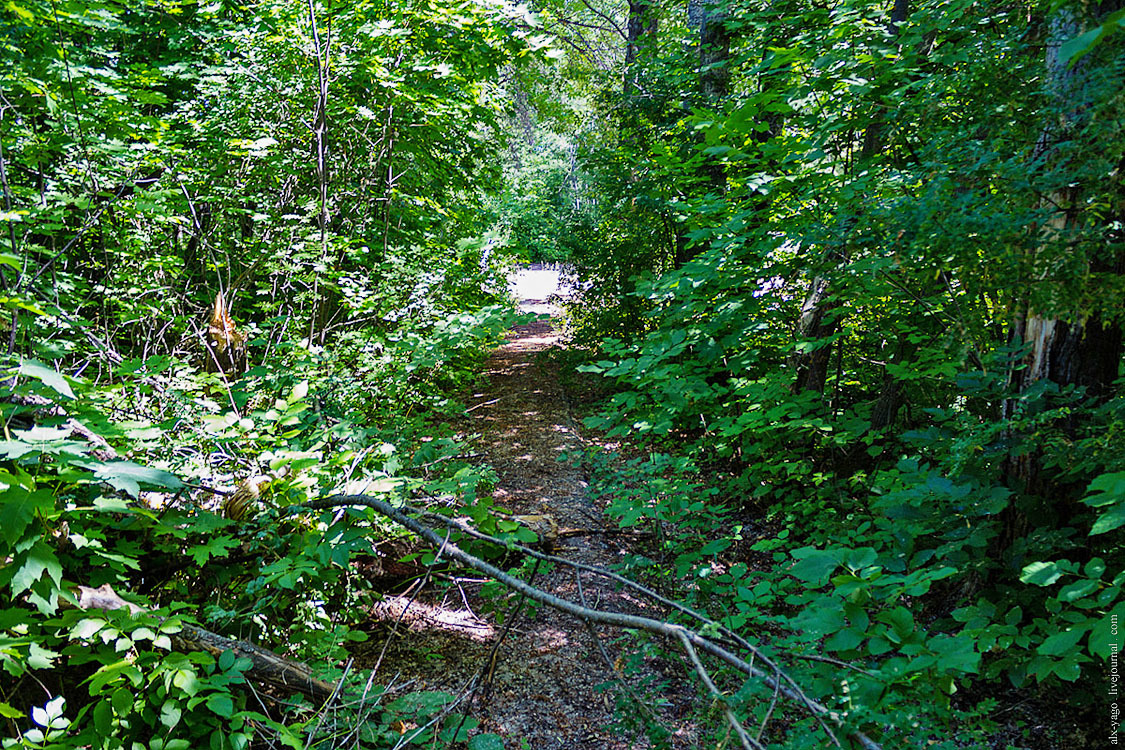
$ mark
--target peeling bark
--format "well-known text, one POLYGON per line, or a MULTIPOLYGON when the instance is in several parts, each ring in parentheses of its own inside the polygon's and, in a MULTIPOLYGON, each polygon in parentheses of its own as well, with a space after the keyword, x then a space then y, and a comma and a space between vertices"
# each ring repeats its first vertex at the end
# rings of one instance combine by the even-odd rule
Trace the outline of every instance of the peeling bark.
MULTIPOLYGON (((822 341, 833 335, 837 328, 837 317, 833 313, 838 304, 830 299, 830 283, 826 277, 815 277, 811 283, 809 291, 802 306, 801 312, 797 327, 797 338, 801 341, 822 341)), ((832 350, 832 344, 824 344, 815 349, 795 355, 791 364, 795 367, 797 374, 792 389, 794 393, 813 391, 823 394, 825 389, 832 350)))
MULTIPOLYGON (((1099 400, 1113 395, 1112 383, 1117 379, 1123 353, 1122 330, 1118 322, 1105 320, 1098 314, 1076 309, 1045 312, 1036 310, 1028 300, 1020 300, 1009 334, 1010 344, 1026 347, 1024 355, 1015 363, 1008 378, 1012 391, 1020 395, 1037 383, 1048 381, 1061 387, 1078 386, 1099 400)), ((1082 62, 1072 66, 1059 53, 1061 45, 1081 32, 1086 24, 1074 8, 1068 7, 1057 10, 1050 21, 1046 60, 1048 92, 1058 106, 1055 114, 1043 127, 1035 149, 1036 159, 1052 160, 1052 145, 1079 133, 1086 117, 1088 75, 1082 62)), ((1056 518, 1068 517, 1073 495, 1044 473, 1040 451, 1017 451, 1005 460, 1002 470, 1009 487, 1026 496, 1041 499, 1056 518)), ((1067 241, 1067 234, 1081 225, 1085 218, 1076 208, 1081 204, 1078 185, 1068 185, 1047 198, 1043 205, 1057 208, 1048 221, 1033 231, 1036 242, 1032 255, 1043 253, 1048 246, 1067 241)), ((995 552, 1003 553, 1030 528, 1024 507, 1013 502, 1002 515, 1002 528, 995 552)), ((1091 261, 1089 271, 1121 273, 1123 258, 1120 252, 1110 262, 1091 261)), ((1017 396, 1001 405, 1004 420, 1017 419, 1022 402, 1017 396)), ((1074 416, 1056 425, 1073 436, 1078 426, 1074 416)), ((1014 445, 1020 443, 1020 433, 1014 429, 1009 435, 1014 445)))

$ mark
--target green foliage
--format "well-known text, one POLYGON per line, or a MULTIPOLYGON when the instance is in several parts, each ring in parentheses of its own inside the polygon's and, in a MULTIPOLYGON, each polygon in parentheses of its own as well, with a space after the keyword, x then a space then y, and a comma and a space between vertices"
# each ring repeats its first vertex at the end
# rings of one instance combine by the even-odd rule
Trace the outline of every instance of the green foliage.
POLYGON ((530 135, 531 143, 517 141, 512 149, 517 155, 513 163, 507 166, 503 191, 493 206, 498 224, 506 230, 510 247, 522 258, 532 262, 567 262, 575 252, 575 243, 579 241, 571 227, 584 222, 591 210, 590 199, 585 188, 585 179, 576 166, 577 147, 554 133, 533 131, 530 135))
MULTIPOLYGON (((613 393, 586 424, 625 444, 626 458, 589 454, 595 490, 619 526, 650 531, 653 543, 625 565, 764 642, 767 653, 814 657, 787 665, 812 696, 892 744, 935 746, 937 729, 955 721, 967 742, 989 733, 991 702, 965 712, 957 694, 993 692, 996 683, 1070 690, 1082 701, 1108 653, 1108 622, 1123 610, 1125 472, 1121 312, 1122 11, 1100 14, 1097 3, 842 2, 826 5, 748 0, 712 7, 703 26, 670 7, 649 6, 660 22, 631 41, 627 87, 619 74, 631 20, 597 4, 539 3, 558 44, 526 8, 486 2, 227 3, 15 0, 0 35, 8 66, 0 76, 0 233, 7 385, 0 476, 0 665, 17 686, 0 697, 0 714, 18 731, 3 746, 244 747, 262 737, 294 748, 317 739, 307 706, 274 713, 246 700, 244 664, 231 655, 179 654, 168 647, 183 623, 254 638, 302 659, 340 664, 367 596, 347 564, 386 529, 366 511, 301 520, 286 509, 335 490, 448 495, 485 530, 529 542, 531 531, 491 514, 492 471, 465 463, 459 434, 442 423, 513 316, 502 304, 503 270, 513 257, 574 262, 576 343, 598 349, 580 370, 603 377, 613 393), (247 373, 201 373, 200 339, 225 325, 202 316, 221 290, 253 365, 247 373), (146 605, 145 613, 75 611, 73 586, 111 584, 146 605), (249 481, 257 490, 237 515, 217 496, 249 481)), ((418 726, 407 742, 495 747, 499 740, 451 713, 449 695, 417 694, 390 699, 362 741, 375 748, 396 745, 395 714, 418 726)), ((751 682, 729 698, 740 718, 763 720, 773 701, 751 682)), ((819 746, 815 728, 786 717, 786 747, 819 746)))
MULTIPOLYGON (((637 90, 624 96, 607 81, 582 164, 597 192, 598 249, 574 255, 583 292, 575 314, 579 341, 597 347, 579 371, 604 376, 613 394, 585 423, 646 458, 590 458, 610 512, 624 523, 658 523, 658 542, 639 564, 745 633, 769 632, 772 652, 831 657, 789 666, 860 727, 885 727, 889 744, 928 745, 941 722, 958 721, 967 733, 993 731, 984 711, 961 712, 958 692, 977 696, 1003 681, 1027 691, 1066 689, 1089 706, 1111 614, 1121 612, 1122 512, 1120 246, 1114 170, 1122 154, 1118 127, 1103 117, 1121 110, 1119 12, 1101 17, 1078 3, 1032 4, 1020 10, 969 3, 843 3, 828 7, 754 2, 728 6, 730 87, 716 95, 699 72, 698 39, 676 14, 664 13, 637 90), (1043 40, 1062 48, 1044 56, 1043 40)), ((737 696, 747 717, 770 699, 749 687, 737 696)), ((794 731, 786 747, 818 742, 794 731)))
MULTIPOLYGON (((187 454, 160 469, 130 461, 97 459, 97 447, 75 436, 63 415, 14 432, 0 447, 10 463, 0 474, 3 530, 0 552, 9 562, 0 573, 2 603, 0 666, 18 685, 56 680, 58 697, 43 706, 30 703, 26 689, 4 694, 6 718, 31 720, 6 746, 124 746, 159 733, 164 747, 244 747, 263 732, 292 747, 305 746, 300 711, 287 718, 265 715, 243 689, 246 663, 231 656, 174 652, 171 638, 186 622, 271 644, 301 661, 339 663, 347 654, 345 644, 365 637, 342 623, 359 621, 371 595, 348 572, 352 554, 369 550, 380 525, 367 513, 349 512, 350 525, 332 525, 330 513, 310 525, 285 517, 284 508, 326 491, 382 491, 379 477, 399 477, 392 486, 415 485, 428 492, 452 492, 471 501, 482 475, 450 460, 448 472, 430 472, 430 481, 408 476, 465 450, 454 439, 432 440, 433 429, 417 423, 413 437, 396 422, 398 445, 382 442, 383 429, 325 417, 330 414, 378 415, 386 421, 412 392, 439 396, 433 385, 398 394, 394 405, 369 392, 367 398, 309 387, 325 362, 307 359, 286 373, 252 376, 242 384, 279 396, 254 410, 226 411, 199 396, 198 385, 169 368, 165 388, 149 380, 148 393, 195 395, 164 407, 179 412, 160 430, 135 419, 109 431, 118 446, 155 455, 188 444, 224 452, 235 462, 252 458, 273 478, 253 516, 236 523, 210 510, 175 502, 188 489, 181 477, 213 483, 222 465, 187 454), (94 587, 108 582, 121 591, 147 590, 153 610, 138 614, 62 608, 76 583, 94 587), (349 487, 338 485, 340 474, 351 478, 349 487), (188 416, 196 427, 177 427, 188 416), (314 397, 320 404, 320 414, 309 406, 314 397), (410 456, 411 439, 421 450, 410 456)), ((390 361, 398 364, 383 377, 398 380, 413 371, 469 371, 510 314, 494 307, 475 316, 460 313, 438 323, 427 337, 418 332, 390 361)), ((72 415, 97 415, 104 401, 119 402, 118 388, 99 389, 80 379, 63 380, 40 364, 25 361, 11 371, 25 377, 15 392, 26 400, 37 392, 53 392, 72 415)), ((369 729, 371 747, 391 747, 400 735, 387 727, 395 717, 430 716, 435 709, 388 703, 381 730, 369 729)), ((450 715, 441 725, 445 742, 461 717, 450 715)), ((230 404, 246 403, 250 394, 235 388, 228 393, 230 404)))
MULTIPOLYGON (((224 654, 178 653, 173 636, 187 624, 245 639, 338 674, 373 594, 348 563, 389 532, 371 513, 291 516, 289 507, 330 492, 426 492, 450 496, 475 509, 478 490, 495 480, 488 468, 467 466, 461 439, 443 420, 458 410, 455 398, 477 377, 483 357, 516 318, 500 296, 509 255, 488 229, 484 206, 498 184, 502 98, 494 83, 502 68, 540 48, 521 11, 488 3, 366 2, 346 6, 164 2, 134 7, 115 2, 52 3, 22 0, 9 4, 0 42, 11 64, 0 77, 3 268, 7 388, 0 470, 0 662, 6 676, 0 710, 11 733, 3 747, 241 748, 266 742, 300 748, 330 736, 307 704, 250 698, 243 661, 224 654), (232 304, 232 323, 246 339, 251 367, 246 374, 202 372, 201 338, 218 325, 203 313, 220 290, 232 304), (136 614, 75 609, 75 587, 106 584, 145 609, 136 614), (237 510, 225 504, 253 488, 237 510)), ((451 696, 405 696, 386 701, 369 721, 350 716, 366 747, 394 747, 402 738, 392 721, 416 721, 414 743, 464 741, 476 725, 450 713, 451 696)))

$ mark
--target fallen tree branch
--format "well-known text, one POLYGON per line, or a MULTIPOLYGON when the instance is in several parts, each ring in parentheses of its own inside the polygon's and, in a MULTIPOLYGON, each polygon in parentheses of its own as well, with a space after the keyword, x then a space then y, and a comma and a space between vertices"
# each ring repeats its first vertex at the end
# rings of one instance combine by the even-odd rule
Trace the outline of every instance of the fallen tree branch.
MULTIPOLYGON (((802 690, 792 678, 758 649, 737 633, 691 608, 662 596, 653 590, 612 571, 549 554, 521 544, 482 533, 461 519, 456 519, 434 512, 405 506, 403 510, 421 515, 444 525, 458 530, 473 538, 516 550, 533 558, 567 566, 578 571, 587 571, 605 577, 692 618, 701 623, 709 630, 718 633, 751 654, 750 664, 760 660, 781 681, 785 682, 799 695, 806 699, 802 690)), ((823 717, 815 711, 812 705, 806 703, 806 707, 816 718, 829 736, 833 736, 823 717)))
POLYGON ((722 704, 724 715, 733 730, 738 737, 744 750, 765 750, 761 744, 749 737, 741 723, 733 713, 726 701, 725 697, 714 683, 689 639, 681 632, 679 635, 684 649, 696 670, 701 680, 716 701, 722 704))
MULTIPOLYGON (((336 695, 337 685, 313 677, 308 667, 248 642, 228 638, 184 622, 180 631, 169 635, 174 647, 181 651, 204 651, 217 658, 228 649, 237 657, 250 659, 251 665, 244 674, 249 679, 289 693, 297 692, 319 702, 327 701, 336 695)), ((108 583, 96 588, 79 585, 78 606, 82 609, 113 610, 127 608, 134 614, 151 611, 122 599, 108 583)))
MULTIPOLYGON (((323 497, 289 509, 289 513, 349 506, 364 506, 372 509, 412 531, 434 546, 442 548, 444 556, 492 577, 506 586, 539 603, 569 614, 587 623, 599 623, 615 627, 640 630, 675 640, 708 654, 748 676, 762 682, 805 708, 818 721, 833 745, 843 747, 829 723, 839 728, 844 724, 841 715, 813 700, 779 669, 754 650, 755 659, 761 659, 771 667, 772 675, 740 657, 721 645, 683 626, 647 617, 589 608, 534 587, 465 551, 455 544, 446 540, 433 529, 384 501, 372 496, 356 494, 323 497)), ((880 750, 880 745, 861 732, 852 730, 851 737, 868 750, 880 750)))
MULTIPOLYGON (((641 697, 625 678, 623 671, 619 674, 614 662, 610 657, 593 623, 585 622, 586 627, 593 641, 600 653, 611 675, 621 688, 627 692, 635 707, 647 716, 648 720, 666 730, 660 718, 655 712, 641 697)), ((580 602, 583 606, 587 606, 581 578, 581 571, 575 571, 575 580, 580 602)), ((670 729, 668 734, 672 734, 670 729)))

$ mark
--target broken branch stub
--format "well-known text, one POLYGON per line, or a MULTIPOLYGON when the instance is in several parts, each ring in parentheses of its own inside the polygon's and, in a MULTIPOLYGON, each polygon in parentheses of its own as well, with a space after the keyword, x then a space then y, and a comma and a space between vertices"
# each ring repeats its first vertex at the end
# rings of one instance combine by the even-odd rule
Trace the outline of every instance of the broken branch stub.
POLYGON ((208 324, 208 329, 205 350, 205 371, 216 372, 226 377, 237 377, 246 372, 248 364, 247 351, 247 335, 237 330, 222 291, 216 294, 208 324))

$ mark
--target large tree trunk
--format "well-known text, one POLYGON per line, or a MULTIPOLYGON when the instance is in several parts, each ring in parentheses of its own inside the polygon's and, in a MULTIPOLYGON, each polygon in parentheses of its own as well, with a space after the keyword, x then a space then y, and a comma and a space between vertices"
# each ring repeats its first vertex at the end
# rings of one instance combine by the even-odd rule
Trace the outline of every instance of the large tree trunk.
MULTIPOLYGON (((1016 302, 1017 315, 1011 324, 1009 342, 1026 349, 1012 369, 1009 379, 1012 392, 1022 394, 1038 383, 1048 381, 1062 387, 1077 386, 1101 400, 1111 395, 1122 359, 1122 329, 1118 323, 1081 309, 1039 311, 1027 299, 1016 302)), ((1059 53, 1062 44, 1080 34, 1085 26, 1096 21, 1096 14, 1083 18, 1075 7, 1057 9, 1050 21, 1046 63, 1048 93, 1052 96, 1051 114, 1040 135, 1034 156, 1058 168, 1061 149, 1057 146, 1080 136, 1088 112, 1089 78, 1086 64, 1071 65, 1059 53)), ((1073 497, 1044 472, 1040 451, 1016 451, 1004 462, 1003 471, 1008 485, 1016 492, 1058 518, 1068 517, 1073 497)), ((1079 211, 1081 186, 1072 184, 1056 191, 1045 200, 1043 207, 1054 211, 1049 220, 1033 230, 1035 256, 1067 243, 1069 235, 1087 221, 1079 211)), ((1003 553, 1030 529, 1024 506, 1015 502, 1004 511, 996 552, 1003 553)), ((1123 273, 1123 257, 1119 251, 1114 257, 1089 260, 1090 273, 1123 273)), ((1003 403, 1002 416, 1007 420, 1017 419, 1023 402, 1019 395, 1003 403)), ((1066 423, 1057 425, 1073 435, 1077 425, 1073 416, 1066 423)), ((1013 445, 1021 442, 1018 427, 1010 434, 1013 445)), ((1102 3, 1102 11, 1117 3, 1102 3)))
POLYGON ((729 62, 730 58, 731 35, 726 25, 729 12, 722 0, 717 2, 707 2, 702 5, 702 12, 700 16, 699 38, 700 70, 700 88, 705 102, 720 101, 729 94, 730 74, 729 62))
MULTIPOLYGON (((724 0, 689 0, 687 8, 688 26, 699 34, 699 83, 700 97, 704 106, 718 105, 728 96, 730 85, 730 57, 731 35, 725 23, 729 13, 724 0)), ((715 160, 707 160, 702 169, 712 190, 720 196, 726 192, 726 170, 723 164, 715 160)), ((677 228, 674 254, 674 265, 679 268, 695 257, 694 249, 688 246, 688 240, 682 228, 677 228)))

